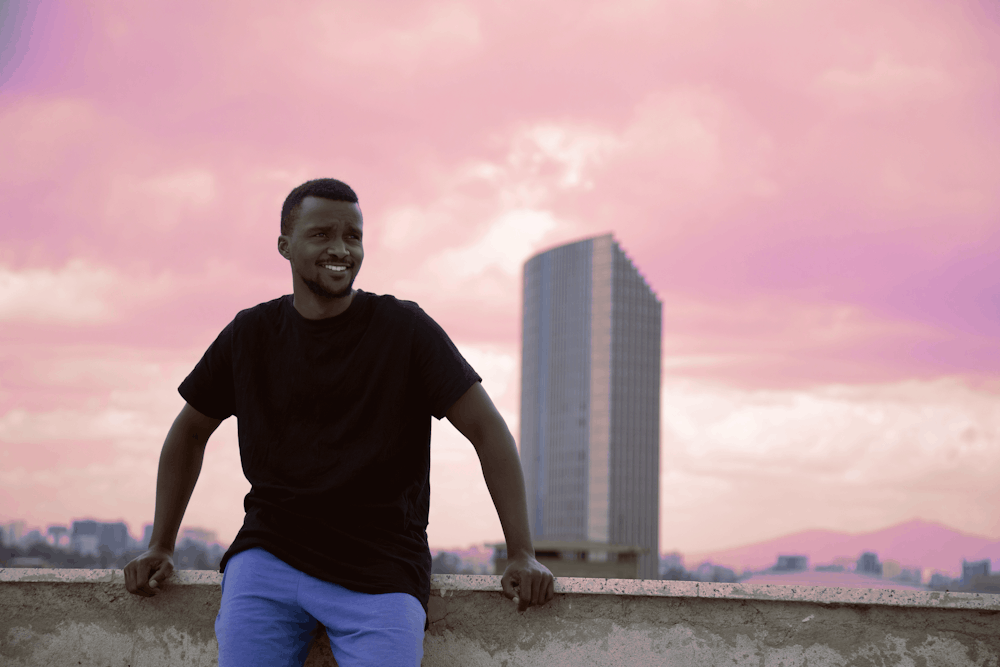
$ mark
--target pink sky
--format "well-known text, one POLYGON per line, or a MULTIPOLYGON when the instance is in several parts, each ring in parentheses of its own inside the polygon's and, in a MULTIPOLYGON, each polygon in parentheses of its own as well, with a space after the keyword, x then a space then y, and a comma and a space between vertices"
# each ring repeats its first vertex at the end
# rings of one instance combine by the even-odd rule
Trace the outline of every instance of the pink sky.
MULTIPOLYGON (((917 517, 1000 540, 1000 107, 1000 6, 991 0, 819 1, 784 0, 448 3, 272 3, 117 2, 4 4, 0 66, 0 520, 23 518, 37 527, 85 516, 127 520, 135 533, 152 516, 156 463, 162 439, 181 402, 175 387, 237 310, 291 291, 287 265, 275 250, 280 205, 288 190, 312 176, 342 177, 359 191, 366 222, 366 263, 355 286, 417 301, 443 325, 480 373, 516 435, 518 429, 520 270, 527 256, 552 245, 612 230, 664 302, 661 548, 694 552, 725 548, 807 528, 861 532, 917 517)), ((460 546, 502 538, 472 447, 446 423, 435 426, 430 537, 433 546, 460 546)), ((233 423, 226 423, 213 440, 186 521, 232 539, 241 523, 244 492, 233 423)))

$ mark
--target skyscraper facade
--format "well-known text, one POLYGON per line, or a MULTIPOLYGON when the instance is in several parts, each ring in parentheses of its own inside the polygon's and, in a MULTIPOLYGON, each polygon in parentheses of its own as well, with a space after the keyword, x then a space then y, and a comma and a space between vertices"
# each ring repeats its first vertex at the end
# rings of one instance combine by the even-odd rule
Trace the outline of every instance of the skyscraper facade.
POLYGON ((645 547, 647 551, 640 559, 639 574, 644 578, 658 577, 659 441, 661 302, 610 234, 560 246, 532 257, 524 266, 520 447, 528 497, 529 518, 534 539, 582 541, 645 547))

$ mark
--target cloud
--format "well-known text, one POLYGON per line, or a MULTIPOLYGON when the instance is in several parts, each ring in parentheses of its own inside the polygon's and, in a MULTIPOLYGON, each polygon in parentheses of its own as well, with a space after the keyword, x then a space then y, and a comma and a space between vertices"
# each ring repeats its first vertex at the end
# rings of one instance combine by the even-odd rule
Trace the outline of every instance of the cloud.
POLYGON ((371 68, 383 73, 388 68, 411 72, 430 63, 434 64, 451 63, 478 47, 482 38, 478 16, 471 7, 458 3, 429 3, 409 12, 387 11, 387 7, 370 7, 359 10, 343 6, 318 5, 312 10, 311 31, 317 50, 328 54, 344 65, 354 68, 371 68), (330 34, 337 34, 339 39, 329 39, 330 34))
POLYGON ((833 96, 833 102, 848 110, 860 110, 873 104, 880 105, 890 104, 899 105, 941 98, 952 92, 950 81, 946 73, 939 67, 911 65, 895 62, 891 56, 882 54, 867 69, 851 70, 843 68, 833 68, 820 74, 816 83, 817 90, 822 94, 833 96))
POLYGON ((523 183, 522 188, 533 182, 554 180, 553 187, 560 189, 582 188, 589 189, 594 188, 594 181, 589 177, 588 170, 602 163, 606 157, 618 147, 619 142, 614 135, 600 128, 551 123, 541 123, 525 129, 514 136, 510 142, 511 149, 507 159, 507 165, 523 183), (560 169, 553 180, 548 168, 553 162, 560 169))
POLYGON ((829 386, 809 391, 757 391, 721 390, 699 393, 689 382, 668 382, 664 404, 665 422, 676 443, 690 443, 684 451, 694 462, 723 458, 727 463, 716 464, 740 466, 743 460, 755 459, 768 466, 785 466, 833 474, 866 463, 874 464, 864 472, 885 481, 885 476, 905 473, 916 462, 919 468, 965 465, 968 459, 992 456, 989 452, 990 443, 1000 435, 1000 419, 991 413, 1000 404, 998 395, 973 390, 953 378, 868 387, 829 386), (899 459, 892 466, 882 467, 894 457, 899 459))
POLYGON ((82 260, 72 260, 60 269, 49 269, 41 268, 16 271, 0 265, 0 321, 24 321, 77 324, 91 324, 110 321, 116 314, 108 298, 119 281, 115 271, 107 267, 93 266, 82 260))
POLYGON ((943 379, 863 386, 831 385, 807 391, 744 391, 716 384, 677 380, 665 382, 662 398, 664 441, 661 481, 664 508, 660 525, 668 544, 688 543, 696 551, 751 542, 770 534, 820 527, 849 531, 878 528, 919 516, 991 538, 1000 535, 1000 523, 979 505, 998 501, 994 480, 1000 469, 1000 394, 971 387, 960 379, 943 379))
POLYGON ((184 218, 192 212, 204 209, 216 199, 216 179, 211 171, 199 168, 191 168, 140 179, 128 173, 116 175, 112 182, 106 209, 106 223, 114 227, 125 225, 140 225, 144 231, 161 231, 175 229, 184 222, 184 218))
POLYGON ((22 186, 48 177, 69 167, 75 154, 86 144, 87 138, 92 136, 100 120, 91 100, 76 97, 62 96, 51 99, 28 96, 14 98, 11 103, 0 106, 0 151, 6 156, 0 167, 0 178, 9 186, 22 186))
POLYGON ((663 356, 665 377, 685 376, 723 380, 733 384, 779 387, 808 384, 810 375, 835 382, 878 382, 896 378, 907 373, 926 378, 942 371, 929 360, 927 366, 919 370, 909 350, 935 346, 940 340, 954 340, 955 332, 904 316, 875 312, 858 304, 795 296, 742 297, 697 299, 672 290, 659 295, 664 304, 663 356))
MULTIPOLYGON (((124 518, 136 534, 141 524, 152 520, 159 452, 170 425, 183 403, 175 388, 200 355, 200 351, 154 360, 134 349, 89 349, 73 351, 62 350, 60 359, 29 359, 20 369, 20 381, 33 389, 38 385, 46 386, 48 402, 66 406, 53 409, 35 405, 21 393, 6 401, 14 405, 0 413, 0 486, 9 493, 0 506, 0 515, 22 517, 33 523, 65 523, 84 514, 107 519, 124 518), (83 402, 72 400, 88 385, 83 402)), ((205 457, 201 477, 186 514, 185 525, 207 525, 220 531, 221 539, 232 540, 242 521, 241 501, 249 486, 242 475, 234 420, 228 420, 213 436, 205 457)))
POLYGON ((520 361, 518 351, 509 346, 493 346, 469 344, 460 341, 455 343, 463 356, 483 379, 483 383, 494 402, 504 413, 510 427, 516 431, 517 422, 516 417, 520 407, 516 405, 520 391, 517 385, 520 372, 520 361), (515 420, 512 422, 508 414, 515 420))
POLYGON ((470 245, 459 248, 449 248, 428 259, 425 266, 436 273, 440 282, 463 281, 492 269, 498 269, 509 277, 519 276, 523 264, 547 233, 556 228, 557 224, 551 212, 527 209, 518 209, 504 212, 490 225, 484 236, 470 245))

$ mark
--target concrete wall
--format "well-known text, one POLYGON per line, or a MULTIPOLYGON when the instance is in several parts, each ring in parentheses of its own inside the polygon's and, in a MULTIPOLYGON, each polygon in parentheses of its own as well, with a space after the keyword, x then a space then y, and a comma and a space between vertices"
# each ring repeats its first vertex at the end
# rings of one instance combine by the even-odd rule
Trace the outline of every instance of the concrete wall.
MULTIPOLYGON (((614 665, 801 667, 849 666, 908 667, 1000 667, 1000 595, 630 580, 558 579, 556 599, 546 607, 521 614, 500 593, 498 576, 435 575, 430 608, 430 627, 425 640, 425 666, 543 665, 547 667, 614 665)), ((169 665, 214 665, 217 657, 213 626, 219 603, 221 575, 213 572, 177 572, 156 598, 137 598, 125 592, 121 571, 0 569, 0 665, 7 667, 149 667, 169 665)), ((307 666, 335 665, 324 636, 314 644, 307 666)))

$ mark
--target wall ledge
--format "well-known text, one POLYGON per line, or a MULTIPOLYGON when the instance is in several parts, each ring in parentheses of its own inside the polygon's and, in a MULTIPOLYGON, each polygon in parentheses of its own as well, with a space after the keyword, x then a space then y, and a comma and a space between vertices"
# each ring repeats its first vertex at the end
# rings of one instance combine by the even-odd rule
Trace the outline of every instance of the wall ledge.
MULTIPOLYGON (((556 578, 555 589, 556 594, 697 598, 799 602, 829 605, 855 605, 1000 611, 1000 595, 989 594, 906 590, 801 586, 743 583, 713 583, 678 581, 586 578, 556 578)), ((49 569, 33 568, 0 568, 0 583, 125 584, 122 570, 49 569)), ((431 596, 447 597, 463 592, 501 592, 500 575, 432 575, 431 596)), ((215 571, 199 570, 181 570, 174 573, 164 586, 220 586, 223 575, 215 571)))

